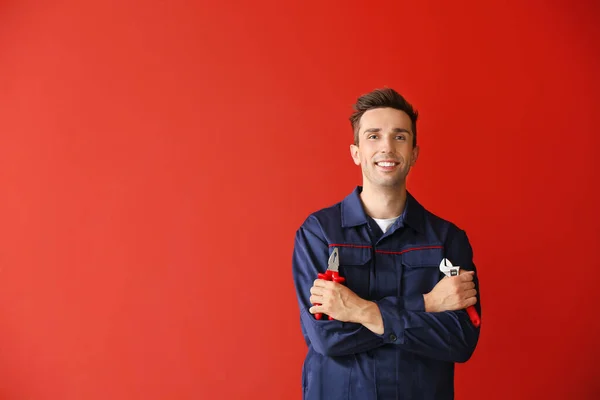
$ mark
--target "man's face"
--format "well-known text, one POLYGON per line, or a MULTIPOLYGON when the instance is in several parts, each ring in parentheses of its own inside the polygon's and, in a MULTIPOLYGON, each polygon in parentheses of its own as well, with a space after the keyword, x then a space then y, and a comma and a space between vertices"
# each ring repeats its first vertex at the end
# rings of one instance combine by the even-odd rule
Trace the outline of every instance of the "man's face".
POLYGON ((363 177, 363 184, 369 184, 374 187, 385 187, 390 188, 403 186, 410 169, 415 163, 418 157, 419 147, 413 147, 414 137, 410 117, 405 112, 391 108, 379 108, 366 111, 360 119, 358 146, 351 144, 351 154, 355 164, 361 166, 363 177))

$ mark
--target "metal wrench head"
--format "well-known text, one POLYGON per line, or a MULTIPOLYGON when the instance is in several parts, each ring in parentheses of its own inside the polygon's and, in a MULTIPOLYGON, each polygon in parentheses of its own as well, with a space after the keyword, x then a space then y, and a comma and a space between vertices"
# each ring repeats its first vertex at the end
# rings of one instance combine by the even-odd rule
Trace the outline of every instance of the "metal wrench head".
POLYGON ((449 259, 444 258, 440 263, 439 268, 442 273, 447 276, 455 276, 459 274, 459 268, 461 267, 456 266, 456 267, 452 265, 452 264, 449 259))

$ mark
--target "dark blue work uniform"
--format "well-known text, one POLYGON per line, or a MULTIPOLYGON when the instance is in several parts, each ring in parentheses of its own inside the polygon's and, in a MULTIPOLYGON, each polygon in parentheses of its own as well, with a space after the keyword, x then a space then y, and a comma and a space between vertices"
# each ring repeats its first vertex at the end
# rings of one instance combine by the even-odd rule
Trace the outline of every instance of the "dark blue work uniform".
MULTIPOLYGON (((311 214, 297 231, 293 256, 293 277, 299 302, 302 332, 308 347, 302 371, 303 400, 362 400, 381 399, 445 400, 454 398, 454 363, 467 361, 475 350, 479 337, 479 329, 472 325, 465 310, 440 312, 425 312, 423 294, 427 293, 444 277, 438 267, 444 256, 454 265, 466 270, 475 270, 471 246, 465 232, 452 223, 430 213, 408 192, 404 213, 384 234, 374 220, 365 214, 359 196, 362 189, 359 185, 349 196, 339 203, 311 214), (346 278, 345 284, 361 298, 374 301, 380 308, 385 332, 378 336, 360 324, 328 320, 327 315, 318 321, 310 311, 310 289, 318 273, 326 270, 329 256, 336 246, 339 252, 340 275, 346 278)), ((481 316, 478 279, 475 275, 478 302, 475 307, 481 316)))

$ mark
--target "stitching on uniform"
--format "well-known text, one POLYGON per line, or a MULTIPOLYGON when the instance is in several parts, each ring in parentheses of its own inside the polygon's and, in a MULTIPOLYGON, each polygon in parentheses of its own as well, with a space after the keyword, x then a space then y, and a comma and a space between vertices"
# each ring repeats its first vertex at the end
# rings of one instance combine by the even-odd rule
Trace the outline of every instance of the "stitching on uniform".
POLYGON ((342 247, 361 248, 370 248, 373 246, 362 245, 344 244, 330 244, 329 247, 342 247))
MULTIPOLYGON (((375 250, 376 253, 384 254, 399 255, 403 254, 407 252, 420 250, 437 249, 443 249, 443 246, 426 246, 422 247, 418 247, 406 249, 402 251, 393 251, 379 250, 375 250)), ((339 247, 362 248, 372 248, 372 246, 363 245, 345 244, 330 244, 329 247, 339 247)))
POLYGON ((377 250, 376 249, 376 253, 386 254, 399 255, 407 252, 419 250, 436 249, 443 249, 443 246, 427 246, 423 247, 419 247, 406 249, 402 251, 398 252, 393 251, 377 250))

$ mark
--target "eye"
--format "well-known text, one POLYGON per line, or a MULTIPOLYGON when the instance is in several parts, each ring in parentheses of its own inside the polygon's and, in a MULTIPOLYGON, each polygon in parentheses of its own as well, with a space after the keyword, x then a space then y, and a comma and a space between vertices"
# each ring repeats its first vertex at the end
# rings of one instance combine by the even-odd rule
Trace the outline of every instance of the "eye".
POLYGON ((402 140, 406 140, 406 137, 403 135, 399 135, 395 137, 397 138, 395 139, 402 140))
POLYGON ((376 134, 372 134, 367 137, 369 139, 373 139, 377 138, 377 135, 376 134))

